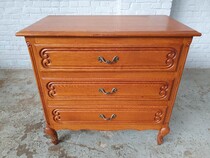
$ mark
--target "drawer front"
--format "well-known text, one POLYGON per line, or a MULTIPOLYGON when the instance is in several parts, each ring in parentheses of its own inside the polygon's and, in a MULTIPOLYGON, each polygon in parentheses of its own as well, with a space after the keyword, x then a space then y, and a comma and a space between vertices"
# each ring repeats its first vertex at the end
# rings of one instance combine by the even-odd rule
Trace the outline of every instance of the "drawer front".
POLYGON ((124 70, 130 71, 134 70, 139 71, 137 70, 168 71, 172 71, 176 70, 177 64, 178 64, 179 54, 181 47, 180 45, 176 46, 171 47, 152 47, 146 48, 148 47, 130 48, 74 48, 46 47, 37 47, 38 52, 40 52, 36 55, 36 59, 39 64, 39 68, 41 71, 60 70, 76 70, 80 71, 82 70, 88 71, 113 70, 120 71, 124 70))
POLYGON ((52 81, 44 80, 43 82, 46 88, 45 89, 45 93, 47 97, 48 100, 168 100, 170 99, 170 95, 173 84, 173 80, 157 81, 144 81, 126 82, 120 81, 122 82, 107 82, 83 81, 79 82, 73 81, 61 81, 63 82, 56 81, 52 81))
POLYGON ((89 110, 85 109, 78 109, 58 108, 50 108, 51 114, 51 119, 54 123, 81 122, 95 122, 102 123, 106 122, 113 123, 118 123, 123 122, 123 123, 127 122, 134 123, 150 123, 155 124, 162 123, 164 120, 165 115, 167 107, 163 106, 158 106, 160 107, 143 107, 136 109, 99 109, 93 109, 89 110))

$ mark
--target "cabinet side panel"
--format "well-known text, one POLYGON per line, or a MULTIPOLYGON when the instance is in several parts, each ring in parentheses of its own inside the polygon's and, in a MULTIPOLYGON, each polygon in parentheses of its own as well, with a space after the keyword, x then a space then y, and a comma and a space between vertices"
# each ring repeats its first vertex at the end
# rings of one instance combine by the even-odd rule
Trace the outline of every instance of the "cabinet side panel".
POLYGON ((173 92, 171 96, 171 100, 169 102, 169 106, 167 110, 167 115, 166 115, 164 124, 168 124, 169 123, 173 108, 173 107, 175 103, 178 90, 180 83, 184 68, 188 52, 192 39, 193 38, 184 38, 183 41, 183 47, 180 53, 180 57, 178 65, 177 71, 175 75, 175 79, 174 83, 173 92))
POLYGON ((43 110, 45 115, 45 119, 48 126, 50 125, 50 122, 48 116, 48 112, 44 97, 44 94, 42 88, 40 77, 37 67, 37 65, 34 55, 35 57, 36 50, 34 46, 34 38, 32 37, 25 37, 25 40, 27 45, 31 60, 33 68, 34 73, 36 80, 36 81, 38 88, 42 104, 43 110))

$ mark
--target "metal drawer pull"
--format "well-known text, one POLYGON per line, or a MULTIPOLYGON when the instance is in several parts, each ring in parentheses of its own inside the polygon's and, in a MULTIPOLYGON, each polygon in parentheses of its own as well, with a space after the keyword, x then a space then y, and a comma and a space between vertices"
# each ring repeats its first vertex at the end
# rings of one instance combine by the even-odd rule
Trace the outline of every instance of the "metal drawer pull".
POLYGON ((117 63, 118 60, 119 62, 119 57, 118 56, 114 56, 112 60, 112 61, 104 59, 101 55, 100 57, 99 55, 98 60, 101 64, 102 62, 108 64, 112 64, 117 63))
POLYGON ((100 92, 106 95, 109 95, 117 92, 117 89, 116 88, 112 88, 111 92, 106 92, 103 88, 99 88, 99 92, 100 92))
POLYGON ((100 114, 99 117, 106 121, 110 121, 115 118, 118 116, 116 114, 112 114, 110 118, 106 118, 106 116, 102 114, 100 114))

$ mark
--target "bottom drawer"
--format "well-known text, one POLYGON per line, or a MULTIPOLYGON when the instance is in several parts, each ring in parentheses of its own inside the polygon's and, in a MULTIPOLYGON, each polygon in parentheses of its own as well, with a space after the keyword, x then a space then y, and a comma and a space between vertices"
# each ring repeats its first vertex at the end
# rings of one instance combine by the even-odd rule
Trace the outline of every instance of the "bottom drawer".
POLYGON ((112 123, 142 123, 149 124, 147 123, 155 124, 159 124, 163 122, 165 115, 167 107, 166 106, 146 107, 142 107, 141 105, 141 108, 131 109, 80 109, 60 108, 62 107, 56 108, 50 108, 51 114, 51 121, 55 124, 72 122, 85 123, 91 122, 100 123, 106 123, 104 122, 112 123))

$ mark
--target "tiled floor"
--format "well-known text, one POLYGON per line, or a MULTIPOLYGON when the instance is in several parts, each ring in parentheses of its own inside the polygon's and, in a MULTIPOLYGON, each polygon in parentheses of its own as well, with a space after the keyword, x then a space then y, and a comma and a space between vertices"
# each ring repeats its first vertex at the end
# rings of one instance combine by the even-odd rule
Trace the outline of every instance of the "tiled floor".
POLYGON ((0 157, 6 157, 10 158, 17 157, 29 157, 27 158, 38 157, 43 158, 48 157, 52 158, 57 157, 80 158, 155 158, 180 158, 184 157, 189 158, 210 158, 210 70, 203 70, 187 69, 184 73, 176 102, 170 124, 171 129, 171 133, 165 137, 165 143, 159 146, 156 143, 157 131, 135 131, 133 130, 109 132, 111 131, 58 131, 59 136, 61 143, 57 145, 52 145, 48 137, 44 135, 43 130, 44 124, 43 113, 41 109, 41 105, 32 70, 0 70, 0 157))

